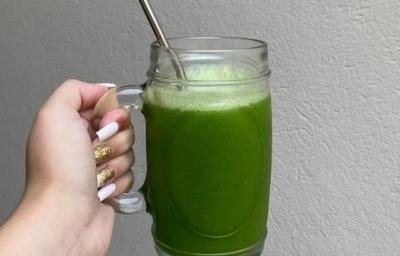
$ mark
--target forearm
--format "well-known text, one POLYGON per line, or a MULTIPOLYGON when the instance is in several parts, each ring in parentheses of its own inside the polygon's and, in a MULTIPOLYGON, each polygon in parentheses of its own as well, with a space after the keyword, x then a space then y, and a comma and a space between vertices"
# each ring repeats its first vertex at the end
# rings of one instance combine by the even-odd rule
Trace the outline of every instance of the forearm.
POLYGON ((77 233, 77 230, 84 230, 84 227, 78 227, 74 225, 82 225, 82 222, 69 218, 69 216, 80 216, 75 212, 71 215, 71 211, 77 211, 77 209, 71 207, 65 199, 61 200, 55 199, 56 194, 50 191, 47 193, 33 195, 27 194, 13 214, 0 229, 0 251, 5 255, 68 255, 69 251, 74 248, 81 234, 77 233))

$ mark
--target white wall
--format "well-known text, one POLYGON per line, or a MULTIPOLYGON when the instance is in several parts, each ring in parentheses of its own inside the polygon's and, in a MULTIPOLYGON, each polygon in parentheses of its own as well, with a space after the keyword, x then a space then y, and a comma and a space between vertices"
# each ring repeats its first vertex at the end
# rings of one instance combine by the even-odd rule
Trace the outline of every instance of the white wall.
MULTIPOLYGON (((152 0, 153 4, 169 36, 200 35, 230 35, 254 37, 266 40, 270 43, 270 61, 273 72, 272 78, 274 117, 274 149, 269 232, 264 255, 295 256, 355 255, 366 256, 380 255, 391 256, 400 255, 400 84, 400 0, 315 0, 303 1, 287 0, 152 0)), ((22 191, 24 179, 24 145, 33 114, 51 91, 64 80, 71 77, 94 82, 113 82, 121 84, 144 81, 148 59, 148 44, 153 38, 137 1, 57 0, 0 0, 0 162, 2 166, 0 182, 0 220, 4 219, 15 205, 22 191)), ((134 216, 119 216, 110 255, 154 255, 149 228, 151 220, 145 213, 134 216)), ((138 159, 144 153, 137 148, 138 159)))

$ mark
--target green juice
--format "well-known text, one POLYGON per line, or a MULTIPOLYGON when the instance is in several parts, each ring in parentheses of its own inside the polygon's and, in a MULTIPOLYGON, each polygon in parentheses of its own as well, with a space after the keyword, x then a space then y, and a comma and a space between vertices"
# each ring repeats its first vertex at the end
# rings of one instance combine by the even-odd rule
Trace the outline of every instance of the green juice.
POLYGON ((152 231, 157 247, 166 255, 260 255, 266 237, 270 179, 271 153, 271 104, 269 92, 266 88, 259 90, 246 89, 257 85, 209 87, 179 90, 159 88, 155 85, 148 88, 144 96, 143 112, 146 118, 147 155, 148 171, 144 189, 148 210, 152 214, 154 222, 152 231))

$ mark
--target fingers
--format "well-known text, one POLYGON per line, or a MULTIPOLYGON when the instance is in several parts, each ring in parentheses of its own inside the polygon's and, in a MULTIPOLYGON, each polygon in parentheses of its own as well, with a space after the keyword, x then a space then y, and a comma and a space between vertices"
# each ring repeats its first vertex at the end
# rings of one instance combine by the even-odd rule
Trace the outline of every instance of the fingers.
POLYGON ((97 123, 101 129, 96 132, 97 139, 92 142, 94 150, 95 159, 98 166, 97 183, 99 188, 98 195, 100 202, 110 197, 115 197, 128 190, 133 186, 133 174, 131 168, 134 162, 134 155, 132 150, 132 146, 134 142, 134 136, 133 127, 130 121, 130 117, 129 112, 123 109, 114 109, 104 114, 104 115, 101 119, 93 120, 93 124, 96 128, 97 123))
POLYGON ((99 131, 96 134, 99 140, 100 141, 104 141, 114 135, 118 130, 122 130, 130 126, 131 126, 130 114, 127 110, 123 109, 114 109, 105 114, 101 119, 97 118, 93 119, 93 127, 99 131))
POLYGON ((118 108, 119 104, 118 103, 117 91, 115 90, 109 90, 98 102, 95 108, 94 107, 93 116, 96 117, 101 117, 111 110, 118 108))
POLYGON ((104 142, 95 141, 93 144, 95 160, 97 165, 105 163, 107 161, 117 157, 131 150, 132 146, 134 142, 134 137, 133 128, 132 126, 118 133, 110 138, 104 142))
POLYGON ((122 176, 114 181, 115 186, 116 184, 116 189, 112 195, 112 197, 116 197, 125 192, 126 192, 130 191, 133 186, 134 180, 134 176, 132 171, 128 171, 130 172, 127 172, 122 176))
POLYGON ((104 127, 108 124, 112 122, 117 122, 119 126, 121 129, 125 128, 131 124, 130 119, 130 114, 128 110, 121 108, 117 108, 119 109, 115 109, 108 112, 103 116, 99 124, 99 128, 103 128, 104 127))
POLYGON ((86 83, 81 81, 75 80, 67 80, 58 88, 54 92, 49 99, 46 105, 60 105, 70 107, 77 111, 81 111, 89 109, 94 107, 97 102, 101 97, 108 89, 105 85, 97 84, 86 83))
POLYGON ((130 116, 128 111, 122 109, 119 109, 108 112, 99 122, 100 127, 103 127, 96 133, 97 139, 92 143, 94 149, 96 164, 99 164, 123 154, 130 150, 134 142, 134 136, 133 127, 130 121, 130 116))
POLYGON ((125 192, 127 192, 132 188, 134 180, 133 179, 133 172, 129 171, 131 172, 127 172, 122 176, 114 181, 114 182, 107 185, 99 190, 98 193, 99 200, 102 201, 108 198, 118 197, 120 195, 125 192))
POLYGON ((134 163, 134 155, 132 150, 131 150, 126 153, 118 157, 107 162, 107 163, 102 165, 98 167, 97 180, 98 187, 102 187, 106 185, 123 176, 126 172, 130 171, 134 163))

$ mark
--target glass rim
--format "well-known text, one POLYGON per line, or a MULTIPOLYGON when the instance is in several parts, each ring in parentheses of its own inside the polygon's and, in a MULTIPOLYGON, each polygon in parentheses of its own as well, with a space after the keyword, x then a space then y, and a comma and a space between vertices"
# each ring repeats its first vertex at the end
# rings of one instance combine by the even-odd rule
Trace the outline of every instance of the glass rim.
POLYGON ((251 38, 247 37, 229 36, 184 36, 182 37, 175 37, 167 38, 168 41, 181 40, 189 40, 193 39, 198 40, 222 40, 220 39, 227 40, 225 39, 232 40, 241 40, 255 43, 255 46, 245 47, 232 48, 220 49, 195 49, 176 47, 172 47, 168 48, 160 45, 158 41, 156 40, 151 43, 151 47, 154 48, 167 51, 183 52, 187 52, 191 53, 196 52, 202 53, 206 52, 211 53, 228 52, 232 52, 250 50, 263 49, 268 49, 268 42, 258 39, 251 38))
POLYGON ((153 72, 147 72, 148 82, 155 81, 161 84, 169 84, 174 83, 172 84, 179 85, 183 84, 186 86, 199 86, 203 87, 224 86, 241 85, 250 84, 254 84, 269 78, 271 75, 271 70, 258 76, 244 79, 230 80, 188 80, 176 78, 172 78, 160 76, 153 72))

